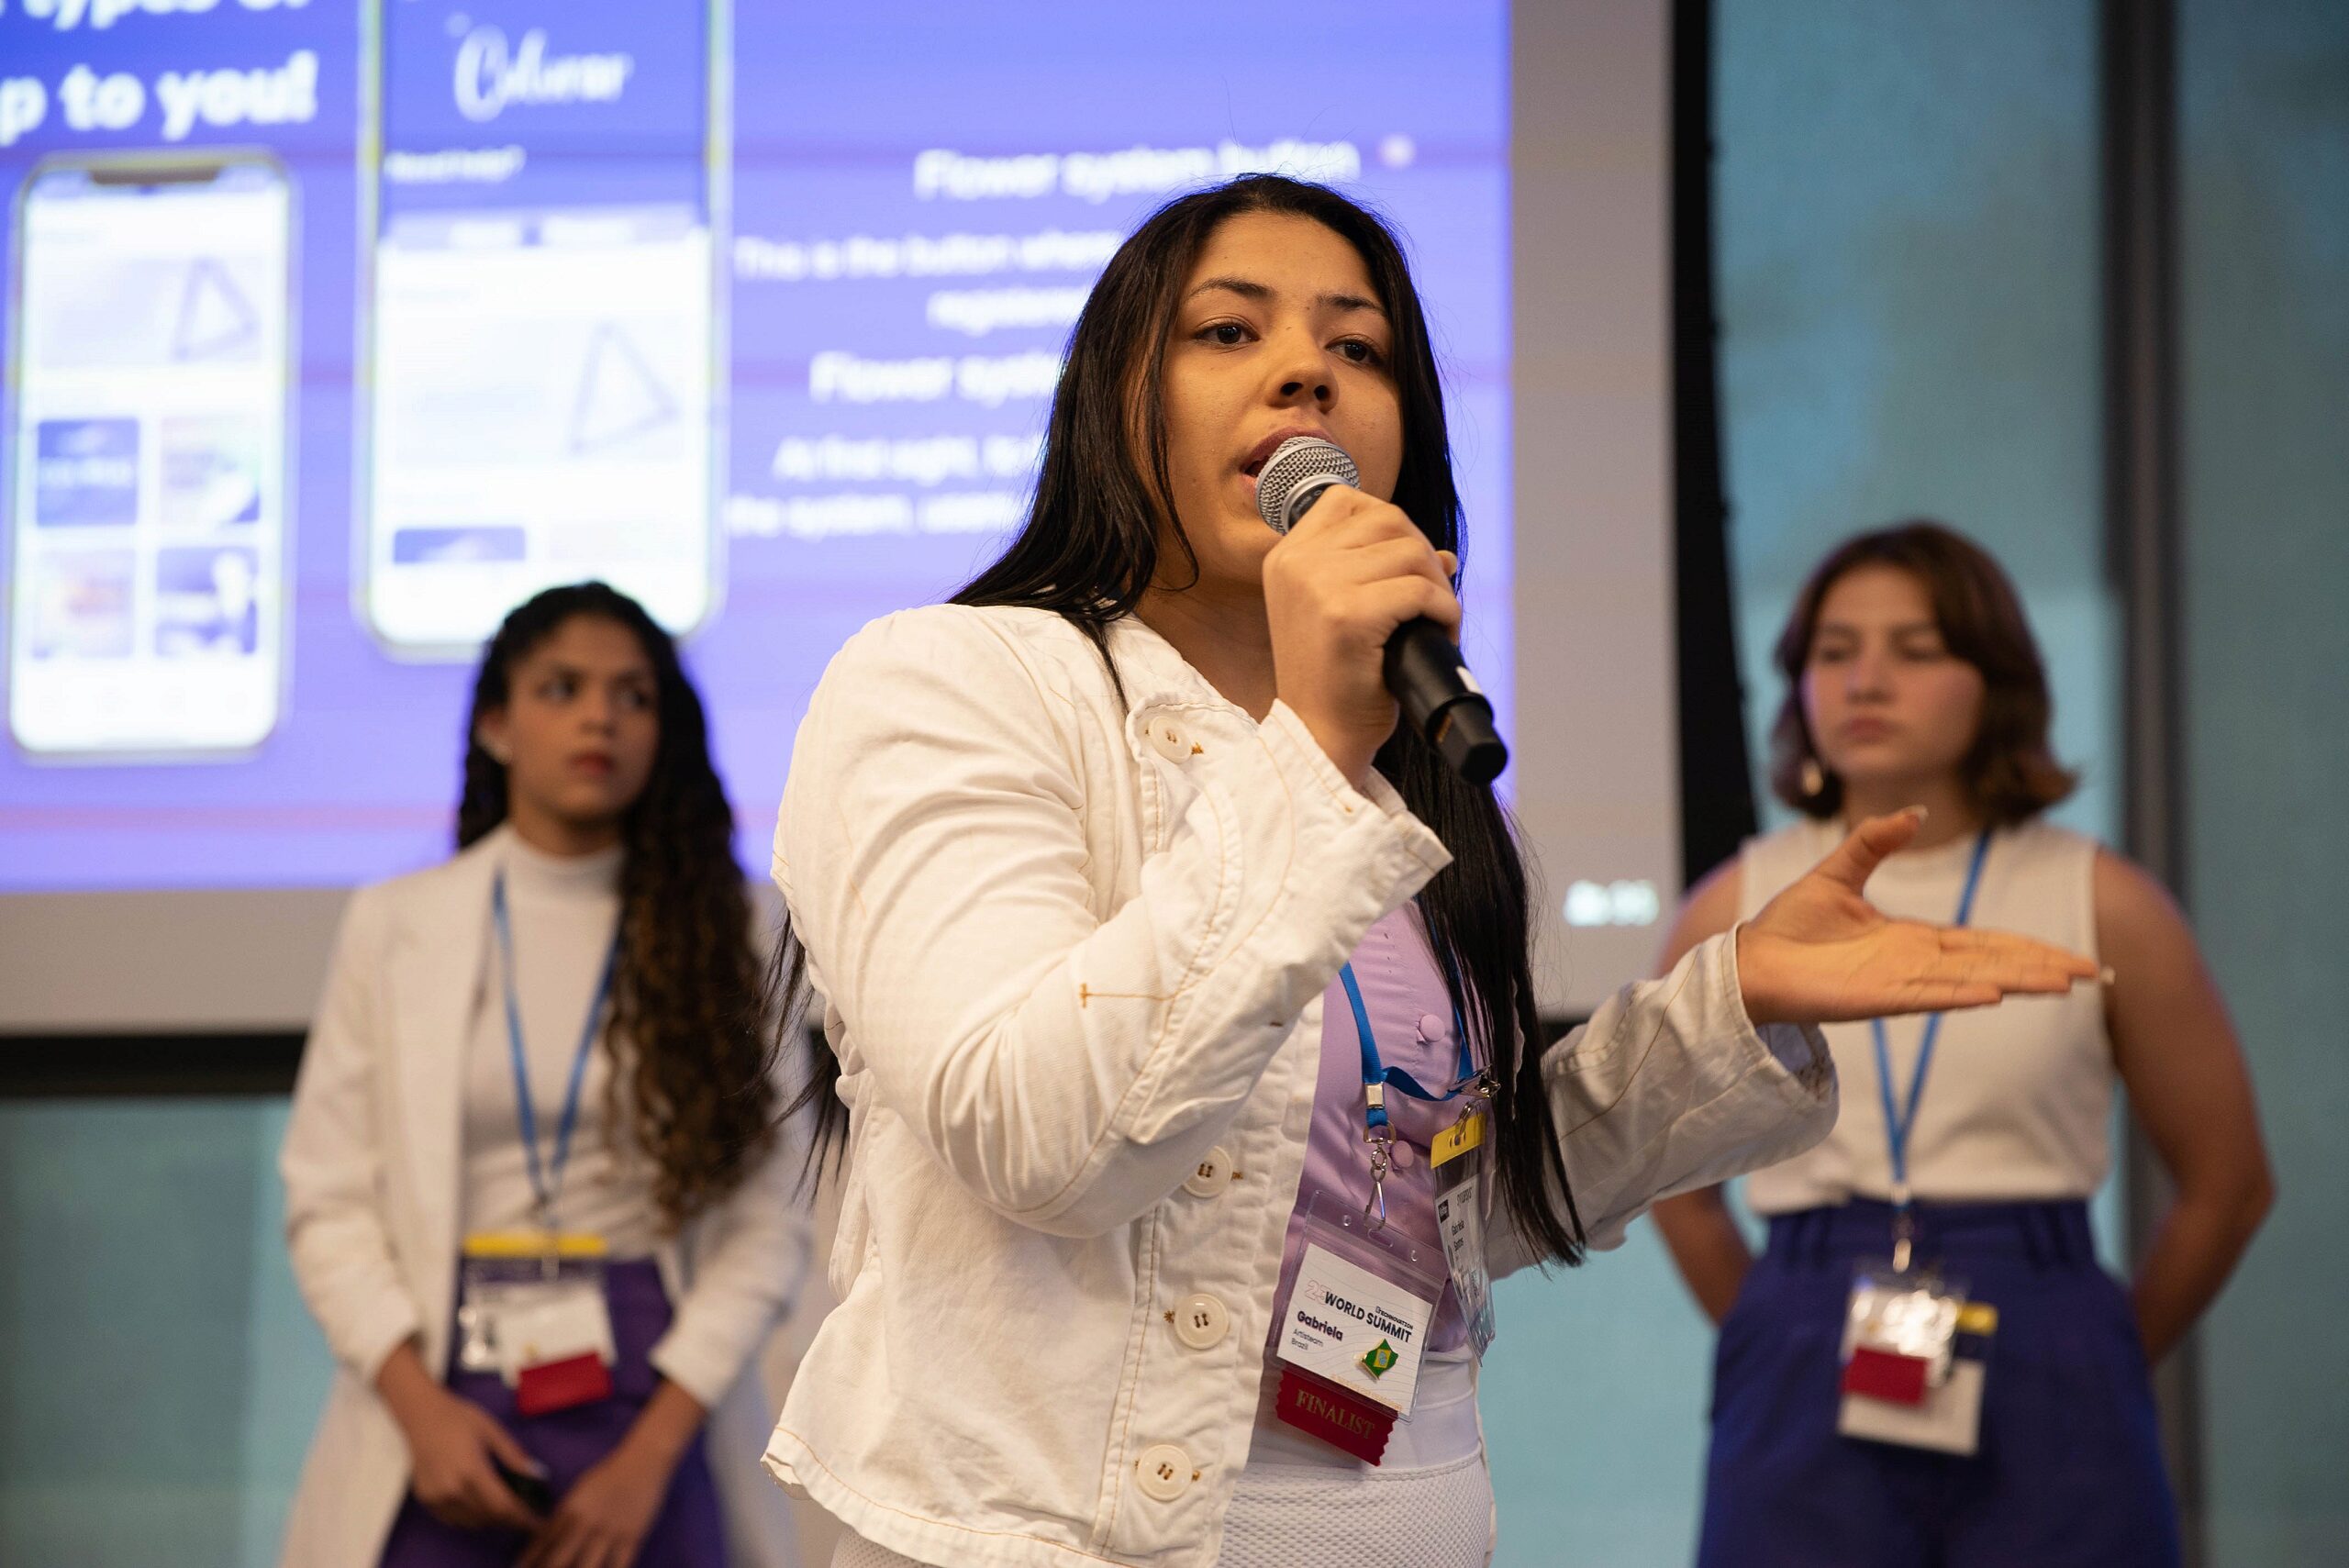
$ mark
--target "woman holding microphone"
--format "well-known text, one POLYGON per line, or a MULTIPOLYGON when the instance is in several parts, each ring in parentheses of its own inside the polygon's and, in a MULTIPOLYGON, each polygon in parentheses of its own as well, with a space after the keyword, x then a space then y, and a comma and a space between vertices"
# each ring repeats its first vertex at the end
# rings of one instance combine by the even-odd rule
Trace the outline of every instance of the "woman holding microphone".
POLYGON ((1804 820, 1757 840, 1689 895, 1666 951, 1666 962, 1765 907, 1852 823, 1898 801, 1929 802, 1929 824, 1878 871, 1875 895, 1889 912, 2014 929, 2102 959, 2117 976, 2102 992, 2015 999, 1983 1012, 1831 1027, 1826 1031, 1847 1095, 1832 1136, 1807 1152, 1751 1177, 1748 1201, 1770 1221, 1766 1252, 1754 1259, 1715 1187, 1664 1201, 1655 1216, 1688 1285, 1720 1327, 1701 1562, 1708 1564, 2175 1564, 2180 1550, 2147 1375, 2221 1287, 2273 1197, 2242 1051, 2190 933, 2158 884, 2117 855, 2041 819, 2074 785, 2048 751, 2049 695, 2037 649, 2010 584, 1990 556, 1952 529, 1917 521, 1849 539, 1822 561, 1800 593, 1776 651, 1787 688, 1774 736, 1773 784, 1804 820), (1962 1424, 1923 1432, 1868 1420, 1847 1389, 1845 1323, 1855 1272, 1905 1241, 1913 1261, 1966 1279, 1986 1354, 1962 1424), (2107 1176, 2114 1090, 2125 1086, 2129 1108, 2176 1184, 2176 1194, 2127 1295, 2099 1266, 2085 1206, 2107 1176))
POLYGON ((1425 319, 1397 244, 1375 217, 1323 188, 1260 175, 1177 200, 1141 226, 1108 265, 1074 332, 1027 528, 953 604, 889 616, 854 637, 829 669, 797 739, 774 862, 824 1025, 817 1102, 847 1156, 834 1312, 813 1342, 768 1450, 768 1466, 848 1526, 841 1564, 1482 1564, 1493 1516, 1474 1395, 1489 1273, 1609 1245, 1654 1196, 1797 1152, 1832 1124, 1835 1082, 1811 1020, 2069 989, 2091 966, 2044 944, 1884 920, 1859 895, 1871 867, 1916 829, 1907 815, 1870 821, 1755 920, 1700 948, 1665 982, 1626 988, 1574 1038, 1539 1050, 1523 867, 1499 807, 1397 721, 1379 669, 1388 635, 1419 615, 1455 631, 1461 522, 1425 319), (1342 446, 1361 484, 1329 490, 1285 537, 1260 520, 1253 493, 1265 458, 1298 434, 1342 446))
POLYGON ((617 1567, 640 1561, 688 1568, 793 1562, 789 1511, 750 1466, 770 1417, 754 1359, 807 1268, 807 1232, 775 1143, 776 1097, 763 1073, 749 898, 731 849, 731 813, 709 759, 703 708, 669 638, 631 598, 596 583, 547 590, 512 612, 487 648, 474 685, 454 859, 354 895, 301 1068, 282 1158, 294 1273, 340 1364, 286 1529, 286 1568, 617 1567))

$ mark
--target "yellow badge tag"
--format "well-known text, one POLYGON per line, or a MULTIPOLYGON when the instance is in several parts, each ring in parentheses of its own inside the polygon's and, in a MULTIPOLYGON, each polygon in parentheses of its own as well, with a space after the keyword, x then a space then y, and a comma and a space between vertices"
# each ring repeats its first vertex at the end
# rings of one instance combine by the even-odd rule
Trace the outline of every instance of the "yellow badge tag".
POLYGON ((538 1230, 473 1232, 463 1238, 463 1255, 479 1259, 529 1259, 551 1255, 563 1260, 602 1259, 608 1251, 603 1237, 580 1231, 551 1234, 538 1230))
POLYGON ((1987 1302, 1966 1302, 1960 1309, 1955 1322, 1955 1332, 1982 1338, 1994 1335, 1998 1325, 1998 1314, 1995 1306, 1987 1302))
POLYGON ((1450 1161, 1478 1148, 1484 1140, 1486 1118, 1485 1113, 1479 1112, 1466 1117, 1436 1135, 1430 1146, 1431 1168, 1440 1168, 1450 1161))

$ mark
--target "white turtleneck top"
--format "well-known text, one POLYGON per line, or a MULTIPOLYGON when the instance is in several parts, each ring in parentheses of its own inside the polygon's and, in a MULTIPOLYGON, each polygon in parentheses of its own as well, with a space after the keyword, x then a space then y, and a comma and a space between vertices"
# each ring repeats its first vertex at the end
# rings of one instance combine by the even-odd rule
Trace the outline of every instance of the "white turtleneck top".
MULTIPOLYGON (((620 846, 577 858, 551 856, 523 842, 509 824, 495 829, 494 852, 504 871, 513 941, 514 975, 542 1164, 550 1173, 567 1087, 597 980, 619 920, 620 846)), ((519 1125, 505 1002, 503 961, 494 922, 484 922, 488 946, 466 1046, 462 1126, 462 1228, 468 1233, 524 1228, 533 1223, 533 1193, 519 1125)), ((581 1089, 578 1119, 556 1191, 556 1221, 562 1229, 600 1234, 615 1259, 648 1256, 658 1240, 650 1165, 627 1123, 628 1086, 622 1085, 619 1126, 607 1115, 615 1052, 600 1040, 592 1048, 581 1089)), ((624 1037, 615 1041, 625 1062, 630 1050, 624 1037)))

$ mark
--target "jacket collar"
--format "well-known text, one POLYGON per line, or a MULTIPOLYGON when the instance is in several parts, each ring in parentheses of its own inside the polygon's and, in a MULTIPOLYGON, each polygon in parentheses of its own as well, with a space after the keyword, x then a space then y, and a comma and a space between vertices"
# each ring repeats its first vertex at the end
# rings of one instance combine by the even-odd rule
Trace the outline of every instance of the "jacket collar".
POLYGON ((1169 706, 1217 707, 1245 718, 1245 712, 1227 699, 1161 635, 1136 616, 1129 614, 1108 628, 1108 645, 1125 689, 1130 717, 1152 708, 1169 706))

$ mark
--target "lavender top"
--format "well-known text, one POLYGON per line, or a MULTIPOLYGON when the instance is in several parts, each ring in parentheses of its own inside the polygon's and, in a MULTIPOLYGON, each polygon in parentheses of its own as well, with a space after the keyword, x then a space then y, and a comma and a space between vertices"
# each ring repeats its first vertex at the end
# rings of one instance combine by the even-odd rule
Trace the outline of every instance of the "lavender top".
MULTIPOLYGON (((1382 1062, 1406 1071, 1431 1093, 1447 1091, 1458 1074, 1459 1051, 1450 997, 1430 946, 1407 906, 1382 918, 1368 931, 1351 958, 1382 1062)), ((1341 982, 1333 982, 1325 993, 1319 1068, 1300 1184, 1284 1242, 1282 1290, 1290 1287, 1305 1244, 1304 1216, 1316 1193, 1328 1194, 1328 1201, 1359 1211, 1371 1195, 1370 1151, 1364 1140, 1364 1102, 1360 1040, 1353 1011, 1341 982)), ((1436 1184, 1427 1156, 1431 1139, 1458 1119, 1460 1102, 1424 1103, 1390 1087, 1384 1099, 1394 1129, 1393 1166, 1384 1183, 1389 1227, 1430 1249, 1437 1276, 1442 1275, 1442 1253, 1434 1214, 1436 1184)), ((1446 1284, 1430 1332, 1430 1353, 1456 1350, 1466 1342, 1465 1329, 1453 1290, 1446 1284)))

